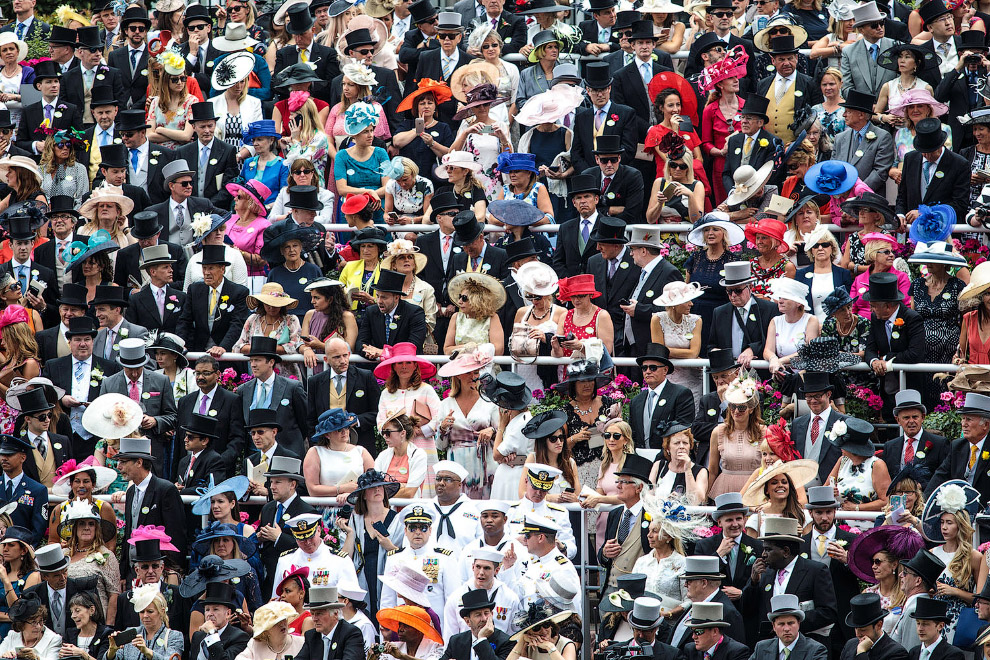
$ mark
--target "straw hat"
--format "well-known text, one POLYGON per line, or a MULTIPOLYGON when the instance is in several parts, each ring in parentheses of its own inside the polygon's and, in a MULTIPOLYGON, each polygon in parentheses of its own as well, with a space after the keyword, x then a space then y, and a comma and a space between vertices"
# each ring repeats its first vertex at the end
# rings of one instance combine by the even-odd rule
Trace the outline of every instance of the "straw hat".
POLYGON ((667 307, 671 307, 686 303, 699 297, 704 294, 703 287, 697 282, 686 283, 681 281, 668 282, 664 287, 661 295, 654 299, 653 303, 658 306, 667 307))
POLYGON ((504 304, 506 300, 506 295, 505 290, 501 283, 495 278, 489 275, 480 273, 460 273, 451 279, 448 286, 448 295, 451 300, 457 300, 462 290, 469 282, 486 289, 495 295, 495 308, 500 309, 504 304))
POLYGON ((107 393, 100 396, 90 403, 83 414, 82 422, 85 430, 99 438, 108 439, 119 439, 131 434, 138 429, 143 418, 143 413, 139 404, 124 395, 116 393, 107 393))
MULTIPOLYGON (((128 197, 124 195, 122 188, 105 184, 102 186, 94 189, 88 200, 80 207, 79 212, 80 216, 89 220, 94 220, 96 216, 97 205, 102 202, 114 202, 120 206, 122 215, 126 216, 130 215, 134 208, 134 202, 128 197)), ((0 161, 0 177, 5 176, 5 172, 3 168, 3 161, 0 161)))
POLYGON ((958 298, 960 303, 971 298, 978 298, 990 288, 990 260, 977 265, 973 269, 971 273, 970 281, 960 293, 958 298))
POLYGON ((253 633, 252 637, 256 639, 272 628, 278 623, 283 621, 287 622, 296 618, 297 614, 294 607, 285 602, 277 601, 264 604, 254 612, 253 633))
POLYGON ((381 269, 394 270, 393 266, 394 258, 401 255, 413 255, 415 260, 415 272, 418 273, 422 271, 427 264, 428 260, 427 256, 420 252, 419 247, 414 245, 411 241, 404 239, 398 239, 389 243, 381 263, 381 269))
POLYGON ((762 505, 768 498, 764 495, 763 488, 770 480, 782 474, 786 474, 790 479, 792 488, 802 487, 818 475, 818 462, 807 459, 797 459, 787 462, 777 461, 772 465, 758 478, 752 483, 743 495, 743 503, 752 507, 762 505))
POLYGON ((283 288, 280 284, 273 282, 268 282, 262 286, 261 292, 257 294, 247 296, 246 301, 248 307, 253 310, 258 310, 261 303, 276 307, 284 307, 290 310, 298 307, 298 301, 285 293, 283 288))
POLYGON ((492 84, 497 86, 501 78, 501 74, 498 68, 494 65, 484 61, 477 61, 469 64, 458 69, 452 74, 449 85, 452 94, 455 99, 463 103, 467 101, 467 91, 475 86, 477 82, 465 88, 463 82, 465 78, 474 74, 479 74, 485 78, 492 84))
POLYGON ((729 206, 734 206, 746 201, 762 189, 771 176, 773 169, 773 160, 766 162, 758 171, 749 165, 744 165, 736 169, 733 175, 734 185, 725 202, 729 206))

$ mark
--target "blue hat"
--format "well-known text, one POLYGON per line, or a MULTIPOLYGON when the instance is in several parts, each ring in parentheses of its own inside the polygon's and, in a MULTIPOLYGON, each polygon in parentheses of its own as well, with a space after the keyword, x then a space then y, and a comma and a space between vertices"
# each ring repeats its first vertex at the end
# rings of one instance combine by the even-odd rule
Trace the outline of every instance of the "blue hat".
POLYGON ((235 539, 242 553, 246 556, 251 556, 257 551, 257 542, 253 536, 245 536, 238 532, 233 525, 213 521, 200 534, 195 541, 194 548, 202 557, 211 554, 210 545, 212 541, 219 538, 230 537, 235 539))
POLYGON ((282 137, 276 128, 274 120, 267 119, 253 122, 248 125, 248 129, 243 134, 243 145, 250 145, 255 137, 272 137, 278 139, 282 137))
POLYGON ((231 217, 231 213, 228 212, 223 214, 211 214, 211 226, 194 240, 194 245, 199 246, 205 238, 207 236, 225 224, 231 217))
POLYGON ((250 484, 246 476, 236 476, 228 479, 217 484, 214 483, 214 477, 211 473, 209 483, 206 487, 202 487, 196 490, 200 494, 200 498, 193 503, 192 510, 195 515, 207 515, 210 510, 210 501, 213 496, 229 492, 233 492, 236 500, 242 499, 247 492, 250 484))
POLYGON ((348 107, 344 116, 344 129, 346 134, 350 136, 356 135, 367 128, 376 124, 378 119, 378 114, 371 104, 363 102, 357 102, 348 107))
POLYGON ((941 241, 946 241, 951 234, 953 226, 956 222, 956 214, 954 208, 946 204, 937 204, 930 207, 926 205, 919 205, 917 218, 911 224, 908 237, 917 243, 924 243, 929 244, 941 241))
POLYGON ((326 411, 320 415, 316 426, 315 435, 318 436, 347 428, 355 424, 357 420, 357 416, 342 409, 334 408, 326 411))
POLYGON ((515 171, 528 171, 539 174, 535 164, 535 155, 527 153, 515 153, 501 152, 497 159, 497 168, 499 172, 504 173, 515 171))
POLYGON ((829 160, 811 166, 805 174, 804 181, 807 187, 815 193, 827 195, 840 195, 851 190, 857 181, 858 175, 856 168, 851 164, 839 161, 829 160))
POLYGON ((520 226, 524 227, 533 225, 546 217, 545 213, 527 202, 517 199, 510 199, 506 200, 494 200, 488 205, 487 210, 491 215, 504 224, 510 226, 520 226))

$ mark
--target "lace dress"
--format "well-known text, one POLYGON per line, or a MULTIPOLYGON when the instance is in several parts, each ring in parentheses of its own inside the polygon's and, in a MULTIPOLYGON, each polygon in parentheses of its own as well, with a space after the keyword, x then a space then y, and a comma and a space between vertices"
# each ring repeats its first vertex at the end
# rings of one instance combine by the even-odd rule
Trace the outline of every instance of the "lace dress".
POLYGON ((785 256, 781 256, 780 260, 772 266, 768 268, 763 268, 760 264, 759 257, 755 257, 750 260, 751 264, 752 274, 754 278, 751 288, 753 294, 759 296, 768 297, 770 294, 770 280, 781 278, 785 276, 785 269, 789 262, 785 256))
POLYGON ((865 265, 865 247, 858 232, 849 233, 849 237, 847 241, 849 252, 850 262, 859 265, 865 265))
POLYGON ((737 431, 733 433, 731 438, 726 437, 725 425, 720 425, 715 432, 715 437, 719 454, 719 474, 710 487, 708 495, 712 500, 718 495, 729 492, 739 492, 753 472, 760 467, 761 459, 759 444, 750 442, 748 433, 744 431, 737 431))
MULTIPOLYGON (((954 554, 946 551, 942 545, 932 548, 931 552, 943 562, 946 567, 936 581, 973 593, 976 583, 974 578, 967 584, 957 584, 954 578, 949 571, 948 566, 952 559, 954 554)), ((944 631, 944 635, 949 642, 953 642, 956 624, 961 611, 967 604, 959 598, 952 596, 943 596, 935 595, 934 598, 946 602, 948 606, 948 616, 950 620, 944 631)))
MULTIPOLYGON (((873 484, 873 471, 874 463, 879 459, 875 456, 871 456, 857 466, 850 459, 844 456, 839 459, 839 468, 837 476, 837 485, 841 499, 861 504, 875 501, 878 496, 873 484)), ((864 521, 850 520, 848 524, 865 530, 873 527, 873 521, 864 521)))
POLYGON ((496 467, 491 490, 491 499, 514 501, 518 499, 518 487, 524 468, 522 461, 530 453, 534 451, 534 441, 528 438, 522 434, 522 429, 532 418, 530 411, 525 411, 509 420, 503 433, 503 439, 499 447, 499 452, 504 455, 515 453, 519 460, 519 465, 509 465, 501 463, 496 467))
POLYGON ((660 560, 656 559, 655 552, 652 551, 636 560, 632 572, 647 575, 645 591, 673 599, 678 603, 683 601, 686 596, 681 578, 684 572, 685 557, 676 551, 672 551, 670 555, 660 560))
MULTIPOLYGON (((578 475, 582 484, 586 484, 592 488, 596 487, 601 465, 601 457, 602 447, 590 448, 588 441, 579 441, 572 447, 572 455, 578 467, 578 475)), ((582 420, 575 408, 572 401, 568 401, 565 405, 565 411, 567 415, 567 432, 569 436, 591 426, 582 420)), ((617 401, 602 395, 600 405, 596 415, 596 419, 607 418, 609 410, 617 401)))
MULTIPOLYGON (((938 363, 950 363, 958 348, 961 329, 962 315, 958 307, 958 296, 965 284, 958 277, 950 277, 942 291, 934 300, 930 299, 926 281, 919 277, 911 282, 910 295, 915 302, 915 310, 923 317, 928 354, 928 361, 938 363)), ((926 378, 922 394, 924 403, 931 409, 940 402, 939 395, 946 389, 944 384, 933 378, 926 378)))
POLYGON ((711 332, 713 313, 715 308, 729 302, 725 289, 719 284, 726 263, 735 260, 733 253, 726 251, 716 260, 709 259, 706 251, 698 249, 685 262, 685 270, 690 276, 690 282, 696 282, 705 287, 702 295, 693 301, 692 313, 699 315, 702 320, 702 336, 701 355, 707 355, 708 340, 711 332))
POLYGON ((97 579, 97 593, 105 613, 111 595, 119 592, 120 576, 118 561, 115 555, 103 545, 99 551, 91 553, 83 559, 72 561, 68 567, 68 578, 82 581, 94 575, 97 579))
MULTIPOLYGON (((664 344, 669 348, 689 348, 694 336, 700 316, 696 314, 688 314, 683 316, 680 324, 675 324, 670 318, 667 311, 657 313, 664 336, 664 344)), ((668 374, 668 380, 676 384, 682 385, 690 389, 694 398, 694 407, 698 407, 698 400, 702 390, 702 375, 700 369, 680 367, 668 374)))
POLYGON ((482 444, 478 442, 478 432, 489 427, 497 429, 499 425, 499 408, 494 404, 479 398, 465 416, 458 402, 452 397, 448 397, 441 401, 437 419, 442 421, 451 412, 455 421, 447 433, 440 433, 441 445, 446 446, 448 459, 460 464, 468 471, 468 476, 463 481, 463 492, 473 499, 487 499, 491 497, 492 484, 496 465, 492 456, 492 444, 482 444))
POLYGON ((472 342, 479 344, 488 343, 490 340, 490 331, 491 317, 487 317, 483 319, 478 319, 468 316, 463 313, 458 313, 455 336, 455 345, 462 345, 472 342))

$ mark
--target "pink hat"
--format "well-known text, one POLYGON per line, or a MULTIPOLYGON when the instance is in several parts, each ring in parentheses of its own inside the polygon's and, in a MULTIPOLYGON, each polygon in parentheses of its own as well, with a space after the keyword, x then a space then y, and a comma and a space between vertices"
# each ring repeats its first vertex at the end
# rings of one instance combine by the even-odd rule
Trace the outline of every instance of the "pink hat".
POLYGON ((374 374, 378 379, 386 380, 390 374, 392 364, 404 362, 415 362, 419 367, 422 380, 426 380, 433 377, 437 371, 436 366, 431 362, 417 355, 417 350, 415 345, 409 342, 402 342, 392 346, 387 345, 383 348, 382 361, 374 368, 374 374))
POLYGON ((241 183, 233 182, 226 184, 225 188, 228 193, 235 197, 242 190, 255 200, 260 208, 259 217, 267 217, 266 201, 271 195, 271 191, 265 184, 255 178, 241 183))
POLYGON ((467 374, 485 367, 492 363, 494 358, 494 344, 487 343, 478 346, 471 350, 461 350, 455 358, 444 365, 436 372, 441 378, 449 378, 458 375, 467 374))
POLYGON ((703 69, 698 85, 701 90, 706 93, 714 89, 716 84, 730 78, 744 78, 747 74, 746 66, 749 58, 741 44, 730 49, 725 55, 723 59, 703 69))
POLYGON ((427 587, 431 584, 431 579, 423 571, 408 564, 398 564, 387 574, 380 577, 381 583, 393 589, 397 595, 424 607, 431 607, 426 591, 427 587))
POLYGON ((19 323, 28 323, 28 313, 24 307, 16 304, 4 308, 0 314, 0 329, 7 326, 19 323))
POLYGON ((130 545, 136 545, 137 541, 150 540, 160 540, 160 550, 178 552, 178 550, 171 542, 171 537, 165 531, 164 526, 144 525, 136 527, 127 541, 130 545))
POLYGON ((932 109, 934 117, 942 116, 948 112, 948 106, 937 101, 927 89, 913 89, 907 91, 902 94, 897 104, 891 107, 889 112, 893 114, 901 117, 905 116, 907 106, 911 105, 920 104, 929 105, 932 109))
POLYGON ((897 241, 891 236, 878 232, 870 232, 863 236, 862 241, 864 245, 871 241, 884 241, 891 245, 892 248, 896 249, 898 245, 897 241))

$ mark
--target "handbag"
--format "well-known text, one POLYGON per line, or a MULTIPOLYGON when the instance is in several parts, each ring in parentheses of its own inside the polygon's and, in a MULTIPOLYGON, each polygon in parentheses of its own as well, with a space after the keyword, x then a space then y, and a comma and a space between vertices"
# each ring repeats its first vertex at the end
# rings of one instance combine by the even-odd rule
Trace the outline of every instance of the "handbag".
POLYGON ((428 327, 428 329, 423 345, 423 354, 428 355, 437 355, 439 351, 438 344, 433 334, 432 329, 428 327))
POLYGON ((985 624, 978 617, 974 607, 965 607, 960 610, 957 620, 953 639, 951 643, 955 646, 962 649, 969 649, 973 646, 980 630, 985 624))
POLYGON ((531 337, 529 333, 532 327, 524 323, 514 323, 509 341, 509 352, 514 361, 524 364, 533 364, 536 360, 539 354, 540 344, 539 340, 531 337))

